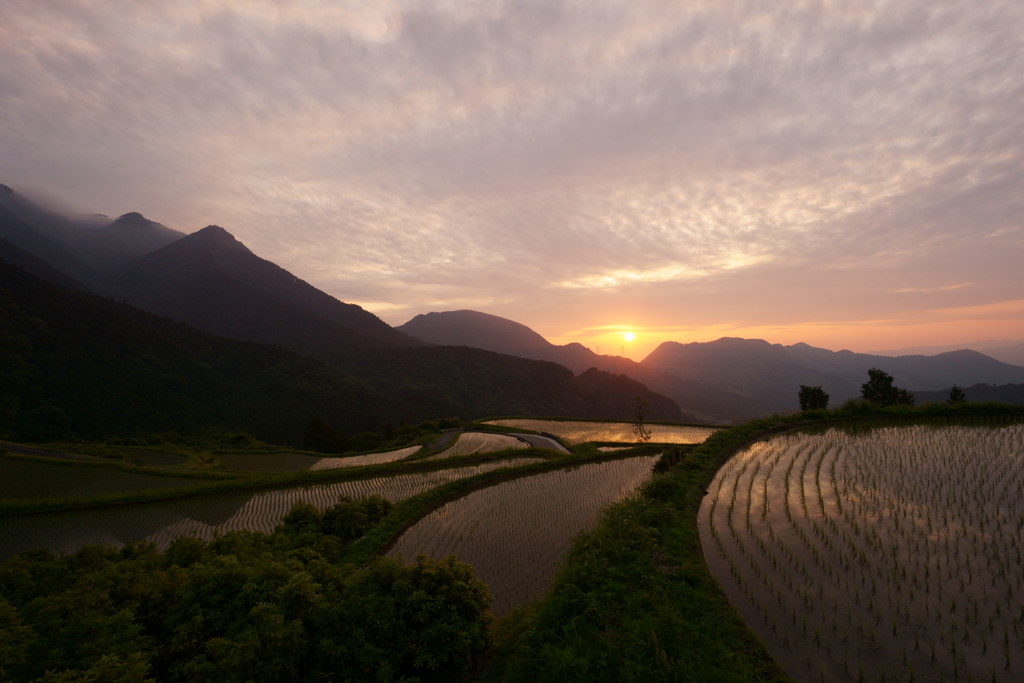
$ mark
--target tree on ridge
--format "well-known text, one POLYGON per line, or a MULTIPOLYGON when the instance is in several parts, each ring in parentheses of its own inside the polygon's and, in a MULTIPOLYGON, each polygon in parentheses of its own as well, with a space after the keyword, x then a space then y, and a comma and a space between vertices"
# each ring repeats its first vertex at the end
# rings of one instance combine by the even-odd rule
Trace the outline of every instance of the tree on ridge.
POLYGON ((799 399, 801 411, 823 409, 827 409, 830 396, 821 386, 814 386, 800 385, 799 394, 799 399))
POLYGON ((862 397, 866 400, 882 406, 903 405, 914 405, 914 396, 905 389, 897 387, 893 384, 894 380, 892 376, 877 368, 868 369, 869 381, 862 385, 862 397))

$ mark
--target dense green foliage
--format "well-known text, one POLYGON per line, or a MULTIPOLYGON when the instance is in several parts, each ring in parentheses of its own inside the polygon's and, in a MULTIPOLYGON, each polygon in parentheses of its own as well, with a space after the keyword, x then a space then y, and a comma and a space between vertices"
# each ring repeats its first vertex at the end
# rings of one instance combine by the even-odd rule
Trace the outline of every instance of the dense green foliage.
POLYGON ((876 368, 868 369, 869 381, 862 385, 861 395, 863 399, 882 406, 907 405, 914 405, 914 396, 908 390, 894 386, 894 378, 887 373, 876 368))
POLYGON ((298 504, 275 533, 232 532, 211 543, 180 537, 162 554, 150 544, 132 543, 121 549, 90 545, 65 558, 41 551, 20 556, 0 566, 0 680, 131 681, 153 680, 284 681, 331 680, 446 680, 463 675, 489 641, 489 594, 467 566, 450 559, 437 561, 421 558, 409 567, 380 557, 357 569, 340 562, 348 542, 364 532, 390 508, 383 499, 345 500, 322 514, 298 504))
POLYGON ((814 410, 822 410, 827 409, 830 396, 820 385, 814 386, 800 385, 798 396, 801 411, 814 410))

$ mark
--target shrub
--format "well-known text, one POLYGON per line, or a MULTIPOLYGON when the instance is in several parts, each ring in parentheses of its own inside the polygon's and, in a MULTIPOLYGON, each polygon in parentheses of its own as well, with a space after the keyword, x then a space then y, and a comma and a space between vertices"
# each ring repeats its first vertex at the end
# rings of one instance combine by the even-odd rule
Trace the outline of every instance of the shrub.
POLYGON ((908 405, 914 405, 914 398, 906 389, 895 387, 893 377, 876 367, 868 370, 869 381, 862 385, 862 397, 866 400, 881 406, 908 405))
POLYGON ((827 409, 829 400, 829 394, 823 390, 822 386, 814 386, 800 385, 799 394, 799 402, 802 411, 827 409))

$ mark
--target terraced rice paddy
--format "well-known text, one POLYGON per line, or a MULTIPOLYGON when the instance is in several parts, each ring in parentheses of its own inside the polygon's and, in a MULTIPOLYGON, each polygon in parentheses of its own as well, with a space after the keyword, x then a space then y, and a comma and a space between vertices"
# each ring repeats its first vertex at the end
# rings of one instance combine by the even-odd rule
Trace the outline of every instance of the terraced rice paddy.
POLYGON ((322 458, 311 466, 309 470, 323 470, 350 467, 383 464, 399 461, 412 455, 419 451, 421 447, 417 445, 391 451, 348 457, 330 457, 322 458))
POLYGON ((218 457, 227 469, 238 471, 264 472, 312 471, 382 464, 399 461, 419 451, 421 446, 412 446, 385 452, 351 456, 326 457, 302 453, 236 454, 223 454, 218 457))
POLYGON ((493 595, 492 609, 499 615, 504 615, 517 605, 540 598, 550 589, 561 560, 576 535, 595 526, 604 508, 625 496, 651 477, 651 469, 659 456, 644 456, 591 464, 519 478, 470 493, 437 509, 412 526, 399 538, 389 554, 410 560, 421 554, 439 558, 452 554, 474 566, 477 576, 488 585, 493 595))
POLYGON ((523 449, 530 448, 529 444, 511 435, 480 432, 465 432, 460 434, 456 442, 450 447, 424 460, 436 460, 465 455, 498 451, 508 449, 523 449))
POLYGON ((0 463, 3 475, 0 479, 0 498, 14 499, 23 498, 97 495, 125 491, 137 491, 196 485, 197 480, 184 477, 159 476, 107 468, 73 464, 66 462, 49 463, 44 461, 15 458, 1 458, 0 463))
MULTIPOLYGON (((632 443, 637 441, 632 422, 597 422, 521 419, 503 419, 486 422, 490 424, 553 434, 569 444, 577 444, 588 442, 615 442, 632 443)), ((674 425, 646 424, 651 434, 650 441, 654 443, 693 444, 702 443, 712 432, 717 431, 715 428, 674 425)))
POLYGON ((0 560, 30 549, 47 548, 60 553, 72 552, 84 544, 106 543, 120 545, 130 540, 151 540, 163 549, 176 537, 184 535, 209 540, 222 533, 236 529, 271 532, 295 502, 307 501, 324 510, 344 495, 358 498, 376 494, 395 502, 447 483, 495 469, 526 464, 534 460, 511 458, 475 465, 428 472, 397 474, 390 476, 272 490, 256 493, 238 493, 191 497, 186 499, 71 511, 12 516, 0 519, 3 531, 0 535, 0 560))
POLYGON ((701 507, 699 519, 702 543, 709 566, 732 602, 786 670, 798 680, 881 680, 1018 681, 1024 679, 1024 425, 997 427, 906 427, 878 429, 856 434, 833 429, 820 434, 788 434, 754 444, 729 460, 716 476, 701 507))

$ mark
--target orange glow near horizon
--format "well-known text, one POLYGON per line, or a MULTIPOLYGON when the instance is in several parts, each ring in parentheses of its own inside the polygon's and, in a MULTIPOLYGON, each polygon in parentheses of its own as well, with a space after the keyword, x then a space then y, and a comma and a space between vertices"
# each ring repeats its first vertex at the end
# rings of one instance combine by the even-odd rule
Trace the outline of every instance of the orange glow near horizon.
POLYGON ((620 355, 639 362, 664 342, 690 343, 714 341, 723 337, 762 339, 773 344, 791 345, 801 342, 817 347, 836 351, 848 350, 860 353, 893 350, 917 346, 944 346, 991 340, 1018 340, 1024 337, 1024 322, 1015 316, 994 316, 987 319, 983 316, 941 316, 923 320, 875 320, 822 322, 750 326, 723 323, 689 327, 649 327, 626 325, 610 325, 572 331, 559 335, 545 336, 554 344, 577 342, 602 355, 620 355))

